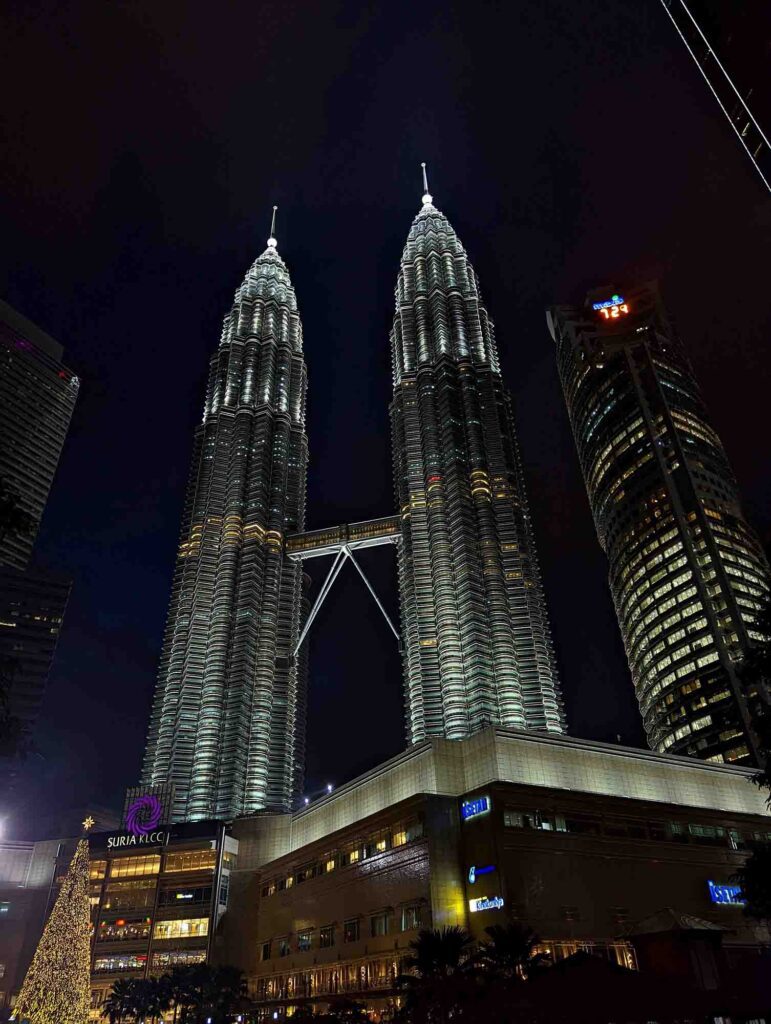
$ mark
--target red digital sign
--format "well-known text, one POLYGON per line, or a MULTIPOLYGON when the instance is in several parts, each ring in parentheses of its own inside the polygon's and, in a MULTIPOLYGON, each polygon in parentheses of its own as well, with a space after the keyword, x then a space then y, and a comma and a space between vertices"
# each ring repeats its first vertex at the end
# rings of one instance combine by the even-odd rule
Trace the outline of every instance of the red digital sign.
POLYGON ((613 294, 610 298, 603 301, 593 303, 593 308, 603 320, 617 319, 628 314, 630 311, 629 305, 621 295, 617 294, 613 294))
POLYGON ((616 305, 612 305, 608 307, 602 307, 599 311, 600 316, 604 319, 609 320, 618 318, 629 313, 629 307, 627 303, 623 303, 616 305))

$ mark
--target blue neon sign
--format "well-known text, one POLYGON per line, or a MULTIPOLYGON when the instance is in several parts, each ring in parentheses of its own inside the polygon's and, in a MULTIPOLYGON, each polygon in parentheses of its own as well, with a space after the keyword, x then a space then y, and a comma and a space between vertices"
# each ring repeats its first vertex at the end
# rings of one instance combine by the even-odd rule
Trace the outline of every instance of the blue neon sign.
POLYGON ((724 905, 745 906, 747 901, 741 896, 741 887, 734 885, 717 884, 709 879, 708 884, 710 899, 713 903, 724 905))
POLYGON ((468 880, 470 884, 475 884, 477 877, 490 873, 496 870, 494 865, 479 867, 473 865, 469 868, 468 875, 468 880))
POLYGON ((490 800, 488 796, 483 796, 469 801, 463 801, 461 805, 461 816, 464 820, 490 812, 490 800))
POLYGON ((618 305, 623 304, 625 301, 622 296, 615 294, 610 299, 600 302, 594 302, 592 308, 596 311, 618 305))

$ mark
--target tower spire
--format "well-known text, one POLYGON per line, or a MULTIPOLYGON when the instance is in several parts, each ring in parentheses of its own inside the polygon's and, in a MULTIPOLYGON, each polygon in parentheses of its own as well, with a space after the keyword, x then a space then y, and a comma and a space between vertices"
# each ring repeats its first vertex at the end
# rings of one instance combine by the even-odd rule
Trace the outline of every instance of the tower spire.
POLYGON ((428 189, 427 173, 426 168, 426 163, 422 161, 421 165, 422 169, 424 192, 422 198, 423 206, 432 205, 433 201, 433 198, 428 189))
POLYGON ((275 237, 275 224, 277 207, 275 204, 272 209, 272 216, 270 232, 270 236, 267 241, 267 246, 272 249, 277 249, 277 241, 275 237))

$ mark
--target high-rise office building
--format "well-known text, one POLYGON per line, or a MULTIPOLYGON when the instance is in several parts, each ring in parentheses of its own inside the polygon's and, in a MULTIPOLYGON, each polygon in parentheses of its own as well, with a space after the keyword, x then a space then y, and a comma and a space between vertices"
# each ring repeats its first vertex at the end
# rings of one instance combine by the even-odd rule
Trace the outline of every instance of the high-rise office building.
POLYGON ((769 41, 771 37, 771 7, 766 0, 742 0, 736 3, 727 3, 722 0, 660 0, 675 30, 705 81, 714 99, 731 125, 739 141, 767 189, 771 190, 771 92, 768 88, 769 41))
POLYGON ((8 694, 8 711, 31 733, 39 714, 71 587, 71 581, 46 572, 30 569, 23 572, 9 567, 0 567, 0 674, 8 694))
POLYGON ((6 507, 0 530, 0 672, 9 710, 31 738, 39 712, 70 589, 70 581, 28 564, 79 390, 79 379, 62 363, 63 347, 7 304, 0 301, 0 470, 6 507), (15 528, 12 516, 22 528, 15 528))
POLYGON ((745 689, 737 669, 758 634, 754 623, 768 593, 768 566, 758 540, 743 516, 736 484, 721 441, 712 426, 686 354, 654 282, 627 289, 606 288, 590 294, 582 308, 557 306, 547 313, 548 326, 556 345, 559 371, 600 544, 608 557, 610 586, 647 735, 652 749, 723 762, 751 763, 758 757, 749 721, 754 693, 745 689))
POLYGON ((500 375, 493 324, 481 299, 477 277, 459 238, 426 191, 404 247, 396 290, 396 311, 391 337, 394 392, 391 410, 396 493, 400 511, 402 536, 398 556, 407 730, 413 744, 433 734, 459 740, 491 724, 562 733, 565 727, 554 657, 509 397, 500 375))
POLYGON ((18 497, 18 509, 29 517, 31 529, 24 531, 3 530, 0 536, 0 564, 23 570, 27 566, 69 425, 79 388, 78 378, 62 363, 64 349, 61 345, 5 303, 0 301, 0 476, 6 489, 18 497))
POLYGON ((303 783, 305 683, 302 660, 294 657, 303 611, 303 567, 284 556, 284 535, 304 529, 307 440, 305 432, 306 371, 302 347, 302 331, 295 291, 272 236, 264 253, 251 266, 225 319, 219 346, 212 357, 202 423, 196 428, 193 459, 142 778, 143 785, 172 784, 175 788, 174 821, 230 817, 261 809, 287 809, 303 783))

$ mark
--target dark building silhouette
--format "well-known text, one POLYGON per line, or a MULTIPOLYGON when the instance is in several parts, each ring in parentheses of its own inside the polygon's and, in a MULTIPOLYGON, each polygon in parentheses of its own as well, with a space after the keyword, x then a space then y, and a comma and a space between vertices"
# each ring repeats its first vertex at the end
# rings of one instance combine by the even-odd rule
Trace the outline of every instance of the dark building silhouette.
POLYGON ((79 380, 62 362, 64 351, 61 345, 5 303, 0 301, 0 475, 6 488, 17 496, 19 509, 31 519, 31 529, 19 532, 10 530, 0 532, 0 565, 23 569, 27 567, 78 394, 79 380))
POLYGON ((71 587, 71 580, 56 577, 52 574, 31 569, 23 572, 10 568, 0 568, 0 669, 8 696, 10 713, 21 722, 28 732, 32 731, 39 714, 71 587))
POLYGON ((0 673, 10 712, 21 722, 30 738, 37 720, 72 581, 30 564, 34 543, 72 415, 79 388, 79 380, 63 363, 63 347, 7 304, 0 301, 0 469, 5 507, 0 527, 0 673))
POLYGON ((610 585, 646 732, 652 749, 723 762, 751 763, 758 758, 748 718, 755 692, 744 687, 737 669, 758 635, 755 622, 768 593, 768 567, 760 543, 742 515, 737 486, 720 439, 711 424, 683 346, 653 282, 629 289, 604 288, 590 294, 583 307, 555 307, 546 316, 557 350, 557 362, 600 544, 608 557, 610 585))

